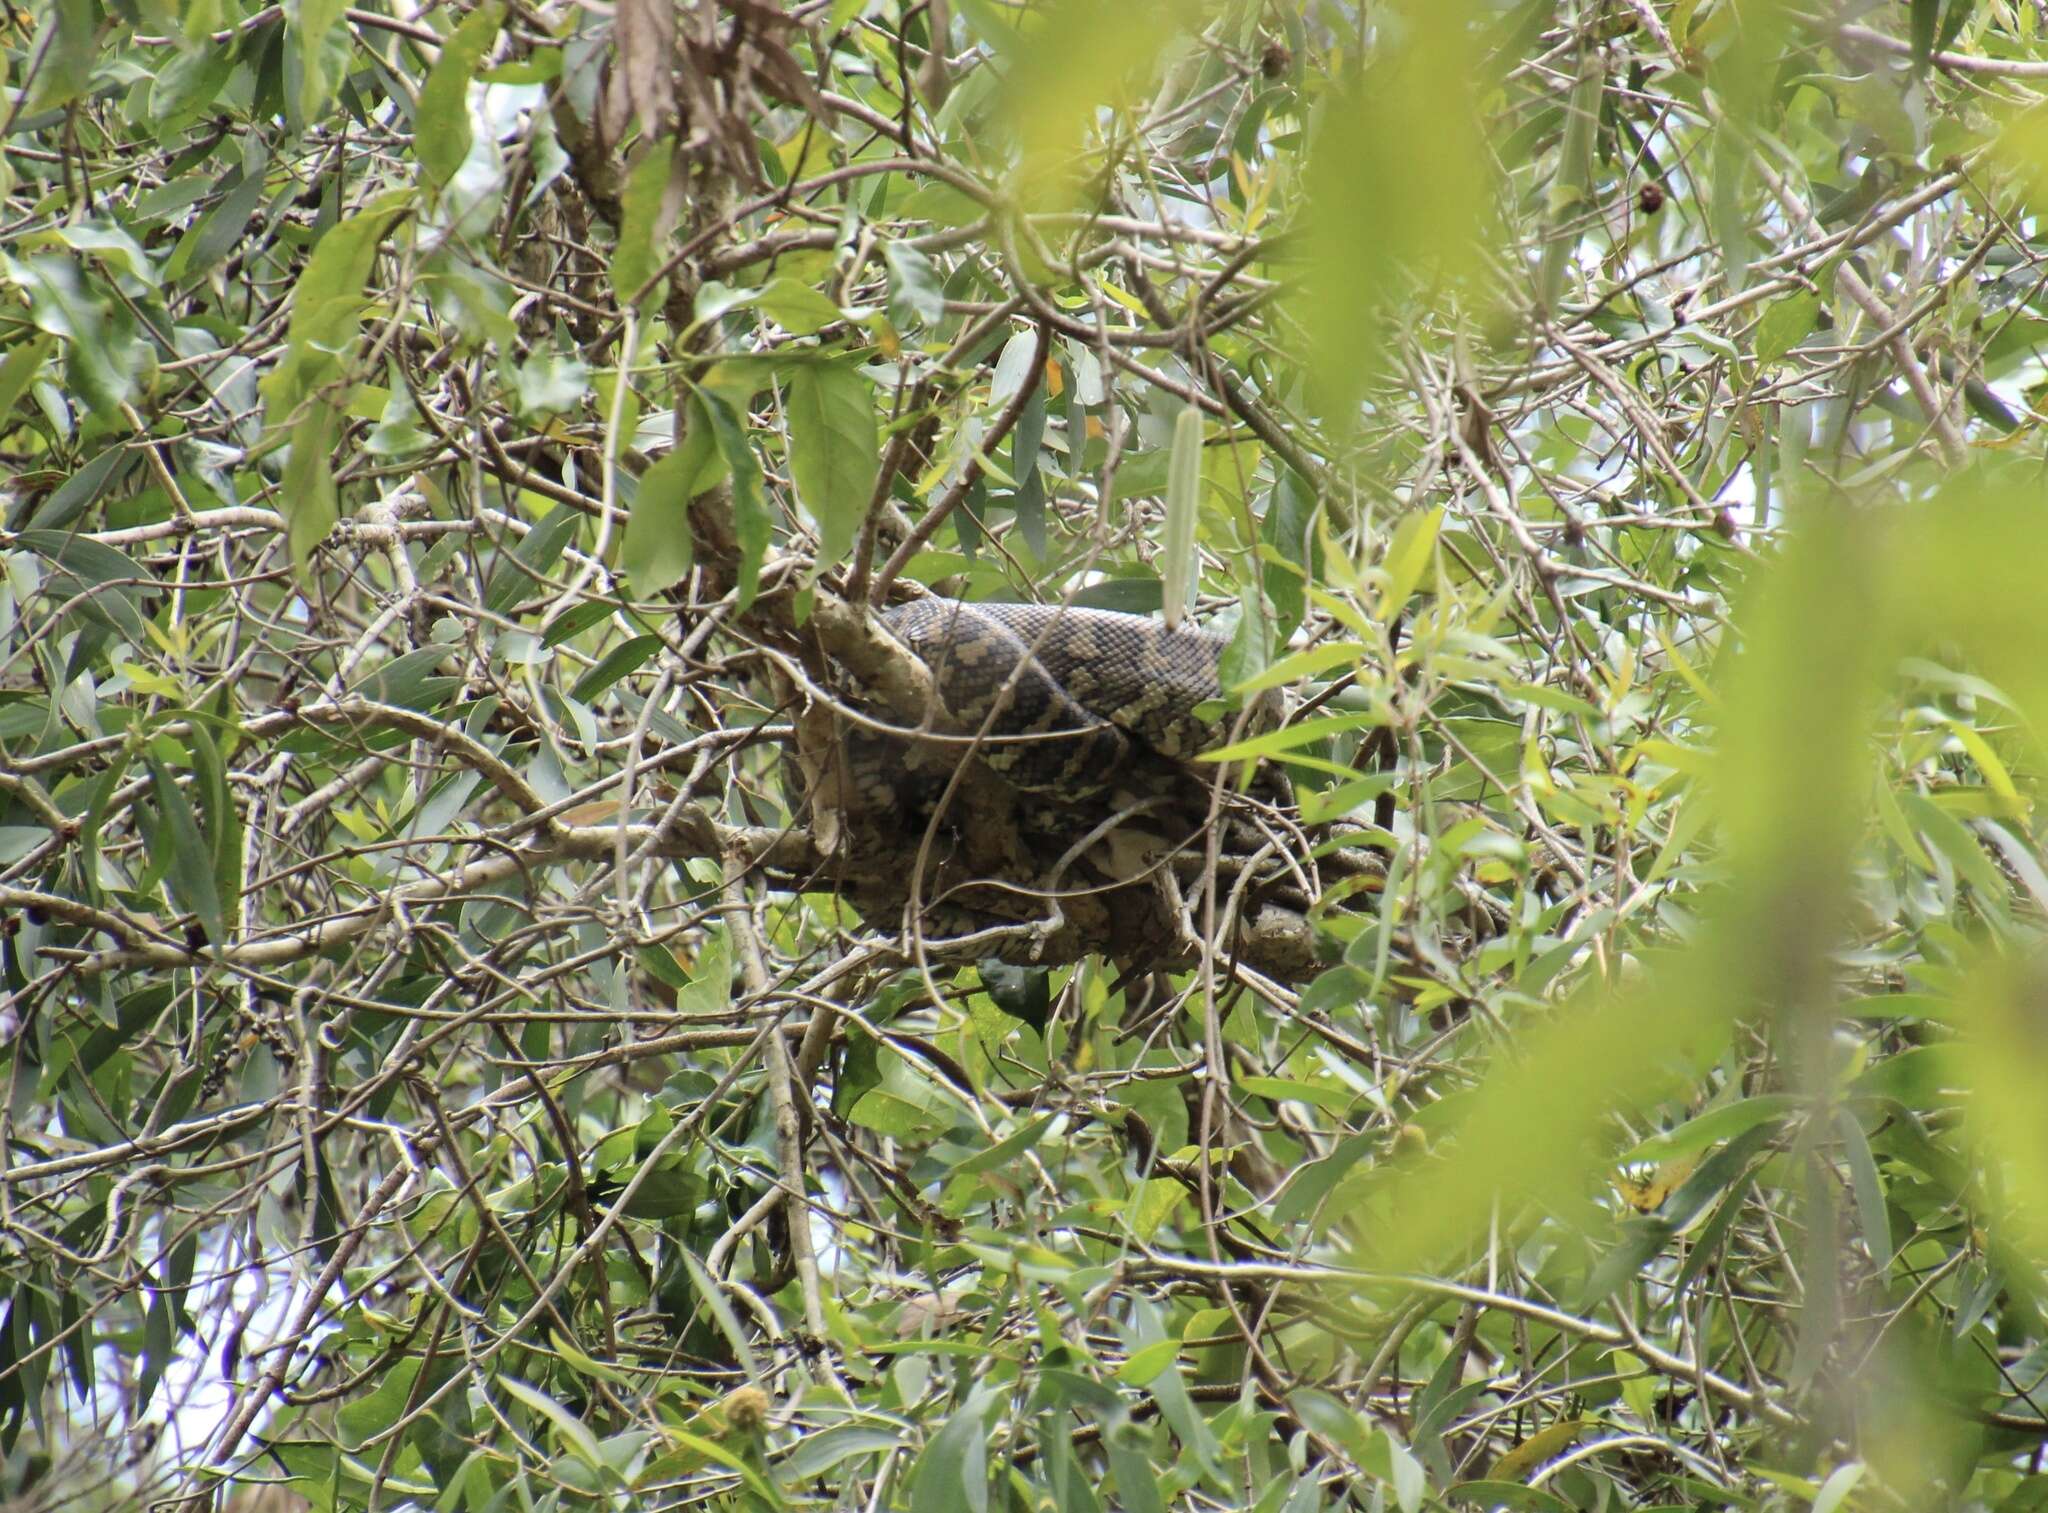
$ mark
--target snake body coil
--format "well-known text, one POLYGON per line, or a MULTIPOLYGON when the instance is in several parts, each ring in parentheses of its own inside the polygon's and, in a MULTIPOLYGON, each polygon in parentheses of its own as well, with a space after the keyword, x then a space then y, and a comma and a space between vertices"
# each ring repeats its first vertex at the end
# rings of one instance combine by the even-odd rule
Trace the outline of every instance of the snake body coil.
MULTIPOLYGON (((1133 756, 1133 746, 1182 761, 1227 741, 1231 722, 1203 720, 1196 708, 1223 695, 1218 669, 1227 638, 1192 628, 1171 629, 1149 617, 1099 610, 1032 604, 977 604, 927 597, 883 612, 881 622, 931 668, 940 698, 956 718, 981 726, 995 710, 980 756, 1020 790, 1066 797, 1083 797, 1106 786, 1133 756)), ((1276 690, 1256 701, 1248 728, 1257 731, 1275 722, 1283 704, 1276 690)))

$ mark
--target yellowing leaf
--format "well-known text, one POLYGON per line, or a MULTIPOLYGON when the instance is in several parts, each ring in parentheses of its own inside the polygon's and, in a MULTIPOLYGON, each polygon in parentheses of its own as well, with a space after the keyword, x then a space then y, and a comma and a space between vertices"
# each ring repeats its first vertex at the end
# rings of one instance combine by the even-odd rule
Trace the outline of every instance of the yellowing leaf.
POLYGON ((1501 1481, 1522 1481, 1545 1461, 1559 1453, 1576 1440, 1589 1425, 1590 1421, 1583 1418, 1572 1418, 1552 1423, 1497 1459, 1489 1473, 1489 1479, 1501 1481))
POLYGON ((1404 515, 1395 531, 1383 564, 1386 582, 1379 604, 1379 616, 1383 622, 1391 622, 1403 609, 1427 570, 1443 518, 1443 507, 1404 515))

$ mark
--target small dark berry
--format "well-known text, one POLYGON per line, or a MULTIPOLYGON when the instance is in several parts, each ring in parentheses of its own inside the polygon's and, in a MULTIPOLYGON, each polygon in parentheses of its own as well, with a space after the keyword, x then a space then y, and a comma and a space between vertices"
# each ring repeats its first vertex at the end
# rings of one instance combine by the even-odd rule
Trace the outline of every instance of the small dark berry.
POLYGON ((1657 182, 1647 182, 1641 186, 1638 196, 1639 209, 1645 214, 1656 214, 1663 207, 1666 198, 1664 189, 1657 182))
POLYGON ((1260 71, 1267 81, 1277 81, 1285 77, 1292 67, 1293 57, 1290 49, 1278 41, 1271 41, 1263 48, 1260 59, 1260 71))

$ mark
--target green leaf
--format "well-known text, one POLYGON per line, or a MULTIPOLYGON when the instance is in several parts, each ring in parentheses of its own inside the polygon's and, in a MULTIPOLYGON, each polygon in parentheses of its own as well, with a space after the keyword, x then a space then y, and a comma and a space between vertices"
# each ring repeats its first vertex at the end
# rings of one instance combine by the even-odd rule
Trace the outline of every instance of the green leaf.
POLYGON ((1863 1478, 1867 1468, 1860 1462, 1851 1462, 1837 1468, 1821 1486, 1811 1505, 1811 1513, 1840 1513, 1850 1495, 1863 1478))
POLYGON ((588 365, 574 358, 549 351, 535 354, 517 366, 514 373, 515 393, 519 412, 523 418, 532 419, 574 411, 591 391, 591 371, 588 365))
POLYGON ((1835 1126, 1842 1143, 1843 1158, 1851 1179, 1851 1187, 1868 1252, 1880 1270, 1890 1264, 1894 1250, 1883 1185, 1878 1173, 1873 1155, 1861 1124, 1853 1110, 1842 1108, 1836 1111, 1835 1126))
MULTIPOLYGON (((650 598, 683 579, 692 569, 694 553, 689 517, 690 491, 686 480, 691 470, 683 449, 675 449, 652 464, 642 473, 628 516, 621 551, 621 563, 638 597, 650 598)), ((693 427, 693 434, 703 434, 710 446, 709 427, 693 427)))
POLYGON ((871 1457, 895 1450, 902 1444, 899 1432, 892 1428, 860 1424, 846 1424, 804 1435, 775 1466, 786 1484, 798 1484, 818 1476, 853 1457, 871 1457))
POLYGON ((1554 313, 1563 289, 1566 268, 1583 240, 1577 224, 1592 177, 1594 139, 1606 74, 1605 50, 1587 33, 1582 33, 1574 87, 1566 108, 1565 131, 1548 197, 1548 222, 1537 284, 1538 308, 1554 313))
MULTIPOLYGON (((24 55, 35 60, 31 76, 33 90, 27 97, 28 108, 38 112, 66 106, 84 94, 91 84, 97 53, 96 44, 101 12, 90 0, 56 0, 41 10, 42 24, 24 55)), ((37 13, 29 12, 24 21, 37 13)))
POLYGON ((1392 537, 1382 564, 1387 580, 1378 609, 1380 621, 1389 623, 1401 613, 1427 570, 1436 544, 1444 512, 1442 505, 1426 511, 1413 511, 1403 516, 1392 537))
POLYGON ((1030 360, 1036 349, 1036 337, 1030 330, 1016 332, 1008 339, 998 357, 990 382, 989 401, 992 406, 999 408, 1022 389, 1030 378, 1030 360))
POLYGON ((1675 1128, 1644 1139, 1618 1159, 1627 1162, 1661 1162, 1680 1156, 1696 1153, 1766 1122, 1786 1118, 1799 1107, 1799 1099, 1789 1094, 1765 1094, 1717 1107, 1675 1128))
POLYGON ((134 323, 127 306, 111 301, 100 276, 91 276, 76 258, 40 254, 5 269, 28 292, 31 318, 40 330, 63 339, 67 382, 99 415, 114 415, 135 396, 143 352, 134 336, 134 323))
POLYGON ((57 343, 46 335, 16 342, 0 364, 0 417, 8 416, 30 385, 40 373, 57 343))
MULTIPOLYGON (((1283 1226, 1296 1224, 1307 1218, 1344 1178, 1371 1156, 1381 1143, 1378 1137, 1365 1134, 1351 1136, 1339 1142, 1331 1154, 1295 1168, 1273 1206, 1272 1221, 1283 1226)), ((1366 974, 1354 967, 1339 967, 1332 971, 1364 979, 1366 974)))
POLYGON ((589 702, 660 653, 663 643, 658 635, 648 634, 632 638, 611 649, 598 663, 581 676, 571 690, 571 696, 580 702, 589 702))
POLYGON ((1199 406, 1186 405, 1176 417, 1170 451, 1163 539, 1160 562, 1165 620, 1169 628, 1177 627, 1192 604, 1199 577, 1195 539, 1201 499, 1204 420, 1199 406))
POLYGON ((479 64, 498 36, 504 8, 497 0, 488 0, 469 13, 441 46, 440 55, 421 87, 415 119, 415 141, 418 160, 428 183, 437 189, 450 181, 468 154, 472 138, 468 100, 469 88, 479 64))
POLYGON ((889 273, 888 313, 892 323, 903 330, 919 322, 930 327, 937 327, 945 317, 943 288, 937 268, 924 253, 902 241, 892 240, 884 244, 884 257, 889 273))
MULTIPOLYGON (((1930 65, 1939 23, 1941 0, 1911 0, 1910 13, 1910 33, 1911 53, 1915 74, 1924 74, 1930 65)), ((1832 1513, 1831 1509, 1822 1511, 1817 1501, 1815 1513, 1832 1513)))
POLYGON ((582 511, 566 503, 558 505, 528 532, 506 560, 501 560, 492 574, 485 593, 486 606, 494 614, 509 617, 515 614, 520 606, 548 589, 547 579, 583 521, 582 511))
POLYGON ((410 210, 410 191, 396 190, 377 197, 366 207, 329 228, 316 245, 304 271, 293 286, 285 359, 262 382, 269 424, 284 423, 315 388, 341 375, 341 349, 349 344, 370 298, 364 290, 378 249, 389 230, 410 210))
POLYGON ((1386 723, 1386 716, 1378 712, 1315 717, 1292 726, 1202 753, 1199 759, 1205 762, 1224 762, 1262 758, 1292 751, 1334 735, 1374 727, 1386 723))
POLYGON ((367 700, 404 708, 433 709, 439 702, 439 696, 455 679, 432 676, 456 651, 451 646, 434 645, 405 653, 362 676, 350 691, 367 700))
POLYGON ((664 261, 672 219, 664 208, 672 167, 670 152, 658 146, 648 151, 628 176, 622 195, 622 223, 613 253, 611 270, 614 295, 623 308, 639 297, 658 302, 659 290, 647 287, 664 261))
POLYGON ((195 915, 209 943, 219 948, 226 940, 222 908, 209 848, 192 807, 167 767, 153 753, 143 756, 151 775, 162 831, 158 841, 169 849, 169 879, 178 907, 195 915))
POLYGON ((212 872, 224 922, 230 918, 240 894, 242 879, 242 824, 222 753, 205 721, 194 717, 183 737, 192 755, 196 792, 200 795, 206 845, 206 860, 212 872))
POLYGON ((1754 352, 1757 362, 1767 364, 1779 360, 1815 329, 1822 307, 1819 296, 1807 293, 1794 293, 1774 301, 1767 307, 1757 325, 1754 340, 1754 352))
POLYGON ((564 1444, 587 1466, 596 1469, 603 1465, 595 1438, 581 1421, 550 1396, 514 1378, 500 1375, 493 1383, 498 1389, 537 1412, 552 1425, 564 1444))
POLYGON ((847 554, 864 519, 874 487, 879 455, 871 384, 845 364, 812 363, 799 367, 789 380, 786 405, 790 434, 790 465, 799 498, 817 522, 820 541, 816 567, 821 570, 837 565, 847 554))
POLYGON ((1427 1492, 1427 1478, 1423 1466, 1411 1451, 1389 1432, 1386 1439, 1390 1459, 1391 1475, 1397 1503, 1404 1513, 1417 1513, 1427 1492))
POLYGON ((710 430, 731 475, 731 492, 735 533, 739 547, 737 598, 740 611, 751 606, 759 585, 759 575, 771 534, 771 523, 762 486, 764 476, 746 435, 741 412, 727 398, 708 388, 694 390, 691 401, 710 430))
POLYGON ((1955 1045, 1937 1044, 1909 1048, 1877 1061, 1851 1084, 1849 1091, 1854 1095, 1894 1099, 1912 1109, 1931 1109, 1953 1101, 1965 1083, 1967 1068, 1955 1045))
POLYGON ((329 48, 330 35, 346 11, 346 0, 297 0, 286 7, 287 24, 297 33, 301 86, 297 104, 301 122, 313 122, 321 116, 334 92, 337 62, 329 48))
POLYGON ((556 618, 543 635, 542 644, 547 648, 558 646, 611 617, 615 612, 614 606, 598 598, 575 605, 556 618))
POLYGON ((977 1384, 923 1450, 910 1479, 910 1513, 987 1513, 989 1486, 985 1421, 996 1394, 993 1388, 977 1384))
POLYGON ((95 223, 56 228, 52 233, 54 237, 77 252, 92 256, 108 267, 153 287, 159 282, 157 270, 146 251, 124 228, 95 223))
POLYGON ((191 124, 213 101, 232 76, 237 60, 230 48, 208 45, 177 51, 159 71, 149 94, 149 114, 160 139, 191 124))
POLYGON ((706 1270, 694 1255, 686 1250, 681 1252, 679 1258, 693 1280, 698 1299, 711 1314, 715 1323, 734 1352, 734 1356, 749 1379, 758 1379, 761 1373, 758 1363, 752 1351, 747 1329, 743 1327, 724 1295, 722 1287, 706 1270))
POLYGON ((955 1164, 951 1171, 953 1177, 967 1176, 1004 1166, 1034 1147, 1043 1134, 1056 1121, 1057 1115, 1048 1115, 1031 1122, 993 1145, 955 1164))
POLYGON ((1299 245, 1305 261, 1295 308, 1311 339, 1305 373, 1327 414, 1346 414, 1384 359, 1387 317, 1407 304, 1415 266, 1428 266, 1432 280, 1451 279, 1475 265, 1495 191, 1490 171, 1493 151, 1475 96, 1486 70, 1474 68, 1466 5, 1432 0, 1402 7, 1399 41, 1391 38, 1318 100, 1313 142, 1300 200, 1304 213, 1299 245))
POLYGON ((762 288, 758 296, 758 307, 793 335, 810 335, 844 318, 836 304, 828 297, 807 284, 788 277, 778 277, 762 288))
POLYGON ((339 518, 331 453, 341 416, 333 405, 318 401, 309 406, 294 425, 279 504, 287 522, 290 550, 295 571, 304 579, 314 550, 323 542, 339 518))
POLYGON ((185 278, 192 269, 208 270, 225 260, 234 246, 250 233, 252 220, 266 193, 266 170, 271 155, 261 142, 251 143, 242 165, 223 172, 215 188, 221 197, 215 207, 182 236, 165 266, 165 278, 174 281, 185 278))
POLYGON ((125 554, 87 537, 51 530, 33 529, 20 532, 15 541, 60 569, 47 586, 50 591, 67 598, 80 594, 85 596, 82 608, 137 646, 145 643, 144 623, 130 584, 153 581, 153 576, 125 554))
POLYGON ((1480 1479, 1457 1484, 1449 1489, 1448 1495, 1452 1500, 1488 1510, 1509 1509, 1521 1513, 1574 1513, 1573 1505, 1543 1488, 1531 1487, 1519 1482, 1480 1479))
POLYGON ((1342 1086, 1318 1084, 1292 1079, 1257 1076, 1242 1076, 1236 1079, 1236 1085, 1246 1094, 1278 1101, 1290 1100, 1304 1102, 1330 1113, 1343 1115, 1357 1102, 1357 1095, 1342 1086))

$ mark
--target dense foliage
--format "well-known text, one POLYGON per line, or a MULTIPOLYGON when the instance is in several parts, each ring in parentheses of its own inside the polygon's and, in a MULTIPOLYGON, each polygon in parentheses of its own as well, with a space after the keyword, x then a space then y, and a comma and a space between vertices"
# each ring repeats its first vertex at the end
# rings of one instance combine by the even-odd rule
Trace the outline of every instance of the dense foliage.
POLYGON ((2048 713, 2039 397, 2048 320, 2048 14, 2027 0, 1360 0, 632 0, 347 7, 336 0, 44 0, 7 16, 0 171, 0 1068, 0 1503, 29 1511, 237 1499, 243 1508, 1403 1509, 2048 1507, 2048 1142, 2040 738, 2048 713), (1235 741, 1159 815, 1053 804, 968 761, 930 811, 832 787, 855 730, 925 721, 929 678, 869 613, 915 589, 1197 616, 1230 634, 1227 705, 1289 687, 1293 721, 1235 741))

